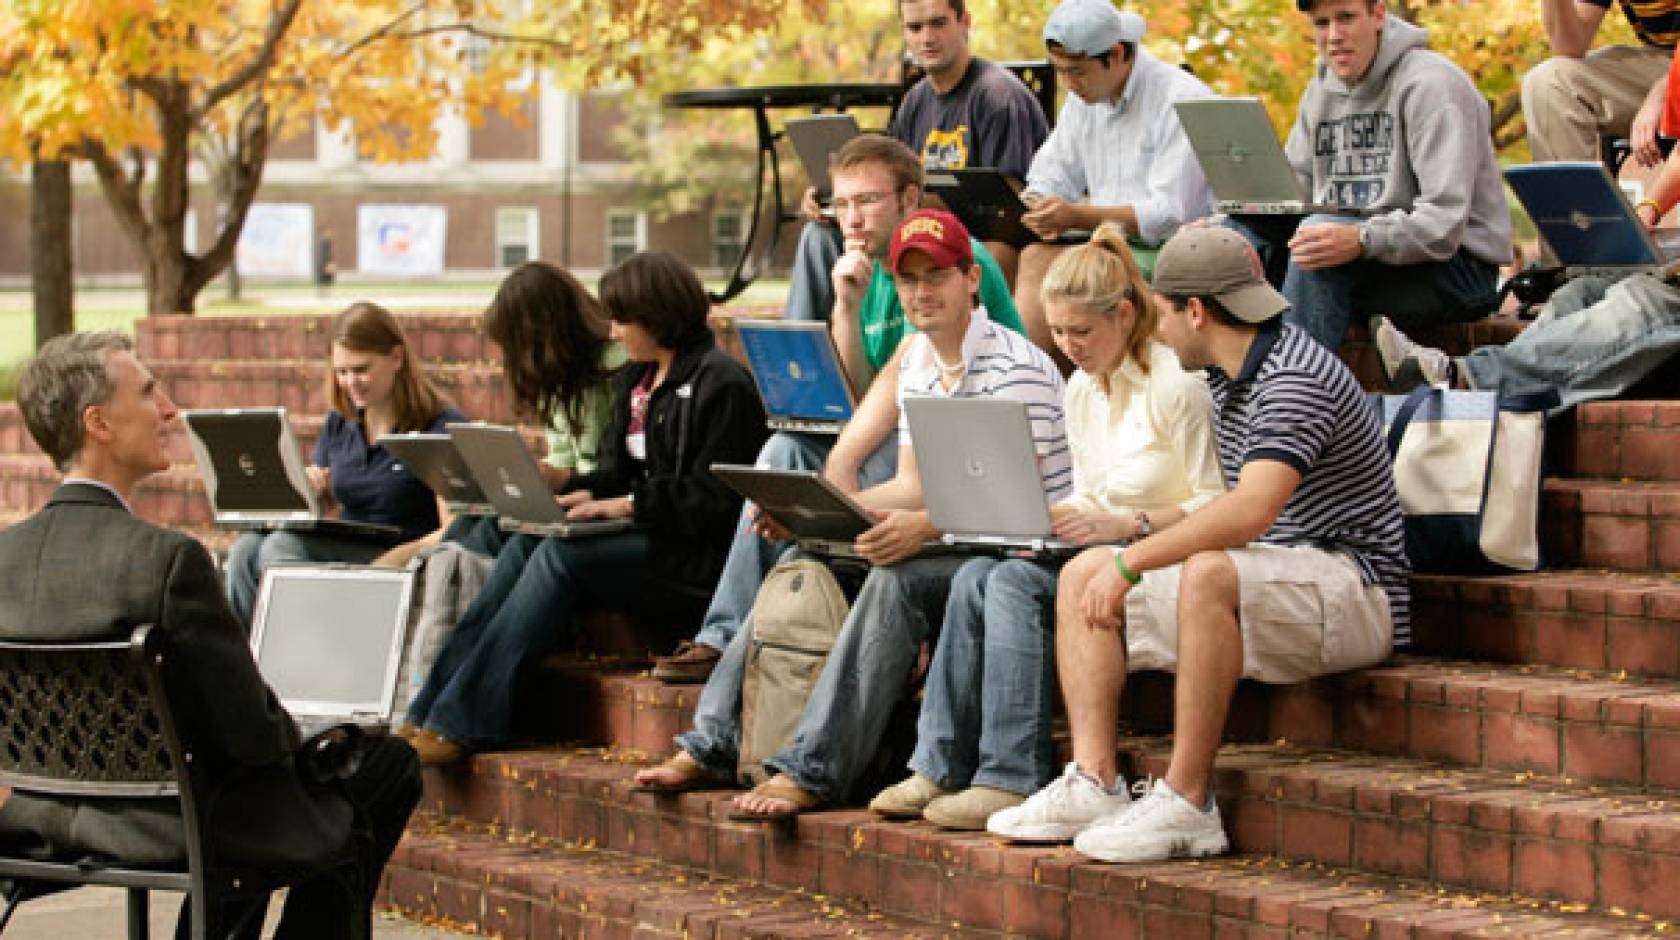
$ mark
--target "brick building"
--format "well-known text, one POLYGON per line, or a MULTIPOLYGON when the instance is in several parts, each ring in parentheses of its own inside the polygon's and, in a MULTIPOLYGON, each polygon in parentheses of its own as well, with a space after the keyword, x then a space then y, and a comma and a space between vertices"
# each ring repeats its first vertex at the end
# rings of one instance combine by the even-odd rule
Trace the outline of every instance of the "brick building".
MULTIPOLYGON (((739 208, 656 219, 635 203, 628 163, 611 138, 624 119, 611 95, 569 93, 538 77, 524 103, 523 126, 498 114, 487 115, 477 128, 456 117, 442 122, 436 156, 424 163, 380 164, 358 158, 353 140, 315 126, 273 146, 256 203, 304 204, 311 207, 315 231, 331 230, 335 265, 348 278, 362 269, 356 238, 360 208, 369 205, 441 205, 447 216, 444 261, 445 276, 493 275, 528 258, 539 257, 584 271, 598 270, 644 247, 672 250, 706 273, 726 272, 733 263, 748 227, 739 208)), ((132 249, 118 229, 89 167, 75 166, 74 270, 81 284, 137 283, 139 268, 132 249)), ((0 228, 0 284, 26 286, 30 268, 27 224, 0 228)), ((204 245, 212 236, 215 205, 201 167, 195 166, 188 249, 204 245)), ((0 211, 17 220, 28 219, 28 179, 12 174, 0 181, 0 211)), ((743 140, 750 139, 750 123, 742 121, 743 140)))

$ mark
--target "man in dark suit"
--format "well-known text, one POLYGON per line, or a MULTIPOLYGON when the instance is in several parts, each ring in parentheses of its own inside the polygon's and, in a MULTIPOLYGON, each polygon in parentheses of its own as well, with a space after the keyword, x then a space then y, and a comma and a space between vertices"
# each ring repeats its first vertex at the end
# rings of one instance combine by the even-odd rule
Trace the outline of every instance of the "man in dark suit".
MULTIPOLYGON (((290 891, 277 937, 366 937, 371 929, 371 901, 382 869, 420 796, 419 766, 411 748, 398 738, 371 739, 358 747, 359 769, 339 783, 306 781, 296 725, 258 674, 244 631, 228 608, 211 557, 196 539, 137 520, 127 503, 138 482, 170 465, 164 445, 177 410, 121 333, 77 333, 52 339, 21 369, 17 395, 29 432, 67 476, 40 512, 0 533, 0 636, 28 640, 81 640, 126 637, 137 624, 152 623, 168 637, 172 666, 167 678, 181 733, 210 787, 221 789, 207 826, 216 860, 285 874, 319 872, 290 891)), ((74 799, 55 800, 19 794, 0 806, 0 835, 55 857, 92 855, 133 864, 165 864, 185 859, 183 834, 174 801, 74 799)))

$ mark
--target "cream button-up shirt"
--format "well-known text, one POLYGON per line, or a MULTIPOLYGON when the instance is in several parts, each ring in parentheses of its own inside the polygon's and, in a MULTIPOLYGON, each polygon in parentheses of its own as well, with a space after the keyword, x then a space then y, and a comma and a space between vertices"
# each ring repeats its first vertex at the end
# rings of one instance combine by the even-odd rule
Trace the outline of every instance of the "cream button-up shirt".
POLYGON ((1108 376, 1109 392, 1106 396, 1099 381, 1084 372, 1076 372, 1067 387, 1064 405, 1067 435, 1072 454, 1074 493, 1064 504, 1083 511, 1115 512, 1175 508, 1192 512, 1226 490, 1215 445, 1211 396, 1204 378, 1184 371, 1170 348, 1156 341, 1147 346, 1151 364, 1147 373, 1129 356, 1108 376))

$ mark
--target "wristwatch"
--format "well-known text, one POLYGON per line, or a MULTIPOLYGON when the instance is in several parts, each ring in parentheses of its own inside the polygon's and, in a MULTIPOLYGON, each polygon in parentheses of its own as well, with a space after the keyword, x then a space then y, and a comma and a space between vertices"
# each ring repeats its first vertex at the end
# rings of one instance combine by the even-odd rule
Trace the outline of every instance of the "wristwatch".
POLYGON ((1370 233, 1368 227, 1361 224, 1358 228, 1358 239, 1361 258, 1370 252, 1370 233))
POLYGON ((1134 520, 1136 525, 1135 538, 1140 538, 1150 536, 1153 532, 1153 527, 1150 519, 1146 512, 1139 510, 1134 514, 1134 520))

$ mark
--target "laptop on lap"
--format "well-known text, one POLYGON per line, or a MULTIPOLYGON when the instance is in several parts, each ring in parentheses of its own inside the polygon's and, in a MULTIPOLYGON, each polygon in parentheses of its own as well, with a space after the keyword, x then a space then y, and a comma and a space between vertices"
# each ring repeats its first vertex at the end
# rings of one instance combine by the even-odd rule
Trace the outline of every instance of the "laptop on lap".
POLYGON ((501 517, 500 525, 505 531, 559 538, 595 537, 628 531, 635 527, 631 519, 575 521, 567 519, 567 511, 557 503, 539 466, 519 432, 511 427, 473 422, 458 422, 447 424, 448 433, 484 495, 501 517))
POLYGON ((306 464, 283 407, 246 409, 192 409, 180 413, 218 525, 231 529, 294 530, 396 543, 402 532, 398 526, 325 518, 304 470, 306 464))
POLYGON ((818 202, 826 215, 831 215, 832 182, 830 172, 830 161, 843 145, 861 132, 854 117, 848 114, 823 114, 789 118, 784 122, 784 131, 817 194, 818 202))
POLYGON ((855 400, 826 323, 817 321, 743 320, 735 324, 748 364, 765 407, 769 429, 827 434, 838 434, 855 409, 855 400))
POLYGON ((1287 157, 1261 101, 1253 96, 1188 100, 1173 102, 1182 126, 1215 197, 1215 211, 1233 215, 1295 215, 1330 214, 1365 216, 1371 213, 1351 206, 1318 202, 1305 192, 1287 157))
POLYGON ((338 724, 351 723, 373 732, 387 731, 391 721, 414 584, 414 570, 347 565, 275 565, 266 570, 253 616, 251 647, 261 673, 307 736, 338 724))
POLYGON ((1595 162, 1557 162, 1513 166, 1504 170, 1504 177, 1569 276, 1600 274, 1618 277, 1641 272, 1666 276, 1673 272, 1680 257, 1680 229, 1647 230, 1622 191, 1602 164, 1595 162))
POLYGON ((376 441, 400 460, 437 495, 444 499, 449 512, 456 515, 491 515, 495 512, 448 434, 412 433, 382 435, 376 441))
POLYGON ((1083 547, 1056 539, 1024 401, 999 398, 913 398, 906 398, 904 405, 928 511, 947 544, 971 549, 1064 554, 1083 547))

